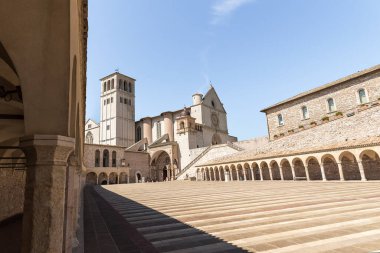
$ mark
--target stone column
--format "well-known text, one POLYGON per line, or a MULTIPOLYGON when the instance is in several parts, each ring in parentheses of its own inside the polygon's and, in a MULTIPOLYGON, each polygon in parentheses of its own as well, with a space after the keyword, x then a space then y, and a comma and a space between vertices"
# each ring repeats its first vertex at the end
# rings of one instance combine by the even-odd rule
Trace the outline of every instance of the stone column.
POLYGON ((142 119, 143 123, 143 137, 146 138, 147 138, 148 144, 149 146, 152 142, 152 121, 150 117, 142 119))
POLYGON ((233 171, 230 167, 230 172, 229 170, 230 174, 230 181, 234 181, 233 176, 233 171))
POLYGON ((75 139, 69 137, 54 135, 34 135, 20 138, 20 146, 26 155, 27 171, 23 220, 22 248, 21 252, 62 252, 64 248, 65 206, 65 199, 66 177, 69 155, 74 150, 75 144, 75 139))
POLYGON ((236 167, 235 172, 236 170, 237 181, 240 181, 240 174, 238 169, 236 167))
POLYGON ((290 163, 292 174, 293 179, 294 181, 296 174, 295 176, 295 172, 294 165, 290 163))
POLYGON ((308 166, 305 166, 305 172, 307 181, 310 181, 309 169, 308 166))
POLYGON ((361 160, 359 161, 358 162, 359 171, 361 176, 361 181, 367 181, 365 174, 363 165, 361 160))
POLYGON ((253 168, 250 168, 250 172, 252 177, 252 181, 255 181, 254 173, 253 168))
POLYGON ((263 177, 262 168, 261 167, 259 168, 260 174, 260 181, 263 181, 263 177))
POLYGON ((243 169, 243 173, 244 181, 247 181, 246 173, 246 169, 244 167, 243 169))
POLYGON ((284 181, 283 170, 282 166, 279 167, 280 173, 281 181, 284 181))
POLYGON ((219 181, 222 181, 221 177, 221 173, 220 169, 218 169, 219 181))
POLYGON ((341 163, 337 163, 339 171, 340 181, 344 181, 344 177, 342 165, 341 163))
POLYGON ((320 167, 321 167, 322 180, 325 181, 326 181, 325 170, 323 163, 322 163, 320 167))
POLYGON ((273 182, 272 170, 269 166, 268 168, 271 182, 272 180, 273 182))

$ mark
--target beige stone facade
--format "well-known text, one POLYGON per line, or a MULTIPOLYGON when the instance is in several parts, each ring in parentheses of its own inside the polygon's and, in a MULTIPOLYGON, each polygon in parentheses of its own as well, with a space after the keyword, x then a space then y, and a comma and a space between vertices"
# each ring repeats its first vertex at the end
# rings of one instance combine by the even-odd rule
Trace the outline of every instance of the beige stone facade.
POLYGON ((312 127, 343 116, 351 115, 356 112, 366 108, 376 102, 380 102, 380 64, 374 67, 354 74, 325 85, 313 90, 303 93, 267 108, 263 110, 266 114, 268 125, 269 136, 271 140, 279 138, 312 127), (334 106, 330 109, 328 103, 328 99, 332 99, 334 106), (282 115, 282 123, 281 125, 277 116, 282 115), (360 100, 359 93, 364 94, 360 100), (305 114, 302 110, 306 110, 305 114))

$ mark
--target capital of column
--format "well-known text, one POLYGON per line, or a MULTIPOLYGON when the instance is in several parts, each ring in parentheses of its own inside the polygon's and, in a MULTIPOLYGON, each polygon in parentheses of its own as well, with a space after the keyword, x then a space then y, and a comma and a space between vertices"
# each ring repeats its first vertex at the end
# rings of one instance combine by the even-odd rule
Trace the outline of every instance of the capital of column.
POLYGON ((67 165, 68 158, 70 154, 74 149, 75 145, 75 139, 70 137, 63 136, 57 135, 32 135, 28 136, 20 137, 20 146, 25 153, 27 158, 27 165, 67 165))

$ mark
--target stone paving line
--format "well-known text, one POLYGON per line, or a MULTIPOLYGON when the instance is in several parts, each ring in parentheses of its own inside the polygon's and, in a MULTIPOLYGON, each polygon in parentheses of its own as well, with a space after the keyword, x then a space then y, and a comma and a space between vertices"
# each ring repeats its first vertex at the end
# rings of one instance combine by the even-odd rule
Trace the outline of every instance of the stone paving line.
POLYGON ((380 182, 259 182, 181 182, 111 185, 96 188, 97 193, 103 198, 133 227, 160 252, 300 252, 368 252, 380 250, 380 182))

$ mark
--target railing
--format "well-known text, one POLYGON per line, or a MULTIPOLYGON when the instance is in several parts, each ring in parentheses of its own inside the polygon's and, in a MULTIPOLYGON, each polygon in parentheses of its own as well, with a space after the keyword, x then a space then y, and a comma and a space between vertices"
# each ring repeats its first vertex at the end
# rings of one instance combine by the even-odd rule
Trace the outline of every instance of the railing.
POLYGON ((197 162, 211 149, 212 149, 213 146, 210 146, 208 147, 199 155, 192 161, 182 170, 181 171, 177 176, 176 174, 176 178, 180 177, 184 172, 190 168, 197 162))

